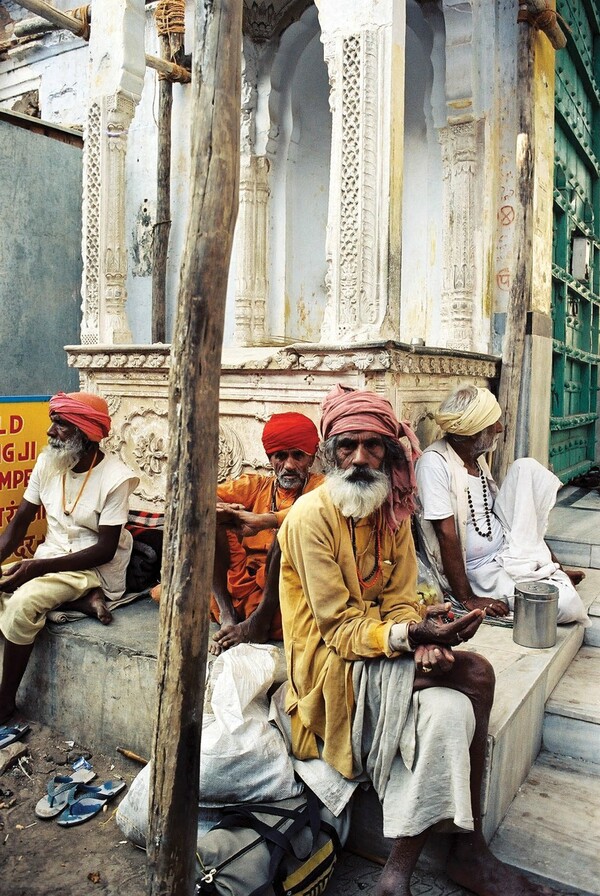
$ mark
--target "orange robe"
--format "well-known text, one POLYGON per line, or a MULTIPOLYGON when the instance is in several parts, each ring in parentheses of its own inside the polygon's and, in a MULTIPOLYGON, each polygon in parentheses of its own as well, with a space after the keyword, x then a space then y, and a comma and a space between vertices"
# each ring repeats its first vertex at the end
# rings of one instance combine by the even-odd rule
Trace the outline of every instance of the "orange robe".
MULTIPOLYGON (((255 535, 244 538, 240 543, 233 529, 227 529, 230 552, 230 565, 227 582, 234 609, 240 618, 248 618, 261 602, 266 578, 266 558, 275 536, 275 529, 262 530, 255 535)), ((218 501, 241 504, 247 510, 259 514, 274 512, 279 528, 297 497, 295 492, 278 488, 273 502, 273 497, 276 480, 273 475, 245 474, 236 479, 227 481, 217 486, 218 501)), ((281 614, 278 610, 272 622, 270 636, 274 640, 282 640, 281 614)), ((302 493, 314 490, 323 480, 322 474, 310 474, 302 493)), ((219 610, 215 599, 211 596, 211 614, 215 620, 219 620, 219 610)))

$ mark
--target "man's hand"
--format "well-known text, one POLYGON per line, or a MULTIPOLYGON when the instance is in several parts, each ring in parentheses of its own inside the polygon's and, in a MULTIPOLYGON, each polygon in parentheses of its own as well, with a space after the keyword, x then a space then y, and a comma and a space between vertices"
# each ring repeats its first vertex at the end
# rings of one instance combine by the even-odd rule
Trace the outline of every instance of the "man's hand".
POLYGON ((503 600, 483 597, 472 595, 474 596, 462 599, 461 602, 467 610, 481 609, 485 609, 487 615, 494 617, 503 617, 509 614, 510 611, 508 605, 503 600))
POLYGON ((223 502, 218 501, 216 505, 216 521, 218 525, 224 524, 234 528, 241 528, 241 525, 238 521, 237 512, 245 510, 244 505, 240 504, 223 502))
POLYGON ((450 604, 446 604, 439 607, 432 607, 433 613, 428 612, 426 618, 418 623, 409 623, 409 642, 416 647, 428 645, 455 646, 472 638, 485 617, 485 610, 476 609, 461 617, 449 622, 441 622, 440 618, 450 611, 450 604))
POLYGON ((452 668, 454 664, 454 656, 450 648, 437 645, 422 645, 417 647, 414 654, 414 660, 417 671, 426 674, 443 674, 449 672, 452 668))
POLYGON ((25 583, 43 574, 39 567, 39 561, 31 560, 25 560, 12 565, 5 571, 0 583, 0 591, 7 593, 12 593, 25 583))

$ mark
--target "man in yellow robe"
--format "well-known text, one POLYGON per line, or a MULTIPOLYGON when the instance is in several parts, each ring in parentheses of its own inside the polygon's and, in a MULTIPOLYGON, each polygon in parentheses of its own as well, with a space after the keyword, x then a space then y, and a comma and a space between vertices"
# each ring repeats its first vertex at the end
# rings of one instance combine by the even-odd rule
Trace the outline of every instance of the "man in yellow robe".
POLYGON ((412 456, 418 449, 410 427, 397 421, 389 401, 373 393, 337 387, 325 398, 322 423, 323 451, 329 470, 324 485, 297 500, 280 530, 281 564, 280 599, 289 683, 286 708, 291 717, 293 752, 298 759, 322 758, 348 780, 367 775, 372 780, 383 806, 384 834, 396 840, 376 890, 377 896, 410 896, 410 877, 430 829, 439 822, 449 823, 459 832, 447 869, 451 879, 483 896, 530 896, 550 892, 531 883, 490 854, 482 834, 480 800, 488 722, 494 693, 494 674, 487 660, 470 652, 451 650, 474 635, 485 614, 478 608, 459 619, 446 621, 449 605, 424 609, 416 600, 416 559, 409 525, 416 491, 412 456))

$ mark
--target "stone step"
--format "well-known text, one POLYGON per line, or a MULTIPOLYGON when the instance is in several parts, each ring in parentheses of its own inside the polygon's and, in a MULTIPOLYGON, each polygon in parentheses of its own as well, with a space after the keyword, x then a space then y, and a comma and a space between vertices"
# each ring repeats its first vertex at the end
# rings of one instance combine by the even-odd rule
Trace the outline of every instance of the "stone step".
POLYGON ((590 628, 586 629, 584 636, 584 644, 593 647, 600 647, 600 599, 597 599, 591 606, 589 610, 589 617, 592 624, 590 628))
POLYGON ((545 750, 555 754, 600 764, 600 701, 598 697, 600 693, 600 648, 583 646, 578 653, 547 701, 542 736, 545 750))
POLYGON ((598 526, 598 510, 600 510, 600 496, 596 490, 587 490, 566 485, 559 493, 556 505, 550 513, 546 541, 553 552, 562 564, 577 567, 591 568, 600 569, 600 530, 598 526))
POLYGON ((542 752, 533 766, 508 811, 491 843, 491 849, 499 858, 549 882, 567 888, 569 893, 578 893, 595 896, 600 895, 600 766, 589 763, 567 760, 542 752))

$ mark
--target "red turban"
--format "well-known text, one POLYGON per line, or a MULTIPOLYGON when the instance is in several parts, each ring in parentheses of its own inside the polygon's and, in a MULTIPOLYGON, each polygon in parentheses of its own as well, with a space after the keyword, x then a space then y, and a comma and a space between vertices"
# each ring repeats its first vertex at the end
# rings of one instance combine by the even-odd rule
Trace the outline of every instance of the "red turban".
POLYGON ((374 432, 392 439, 400 446, 406 463, 395 463, 390 470, 391 490, 384 510, 388 527, 394 532, 400 521, 410 516, 416 510, 416 481, 413 459, 421 454, 418 440, 408 422, 398 420, 391 404, 387 399, 371 391, 354 389, 337 384, 328 394, 322 404, 321 432, 324 439, 347 432, 374 432))
POLYGON ((93 442, 98 442, 107 436, 111 427, 111 422, 106 401, 99 395, 83 392, 77 392, 69 393, 59 392, 50 399, 49 407, 50 413, 55 413, 79 429, 93 442))
POLYGON ((315 455, 319 442, 319 436, 315 424, 303 414, 294 412, 288 412, 279 414, 274 414, 265 425, 262 436, 262 442, 268 458, 278 451, 301 450, 310 455, 315 455))

